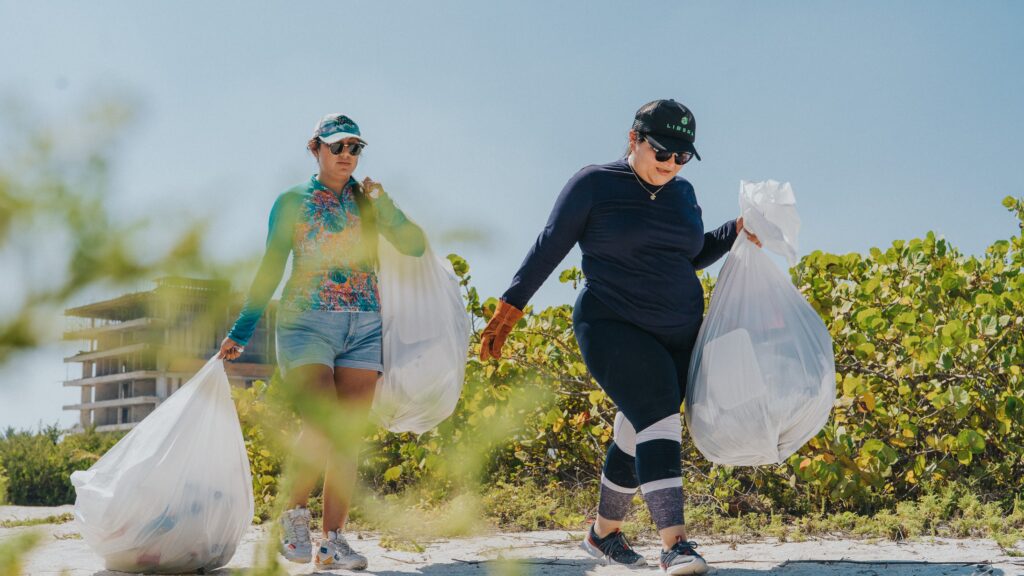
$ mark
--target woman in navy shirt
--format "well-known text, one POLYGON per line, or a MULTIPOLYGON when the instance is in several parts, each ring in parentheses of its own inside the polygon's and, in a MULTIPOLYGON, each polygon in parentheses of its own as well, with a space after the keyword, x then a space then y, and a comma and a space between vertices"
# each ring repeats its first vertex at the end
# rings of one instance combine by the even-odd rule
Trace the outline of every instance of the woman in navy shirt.
POLYGON ((629 156, 609 164, 587 166, 571 178, 559 196, 547 224, 524 260, 482 335, 480 359, 500 358, 502 345, 531 297, 576 243, 581 247, 586 283, 576 302, 573 319, 575 334, 588 369, 619 409, 616 416, 614 441, 607 452, 601 483, 598 516, 581 547, 607 562, 643 567, 647 562, 628 545, 619 528, 639 487, 663 541, 660 566, 668 574, 704 573, 708 566, 687 539, 683 516, 683 497, 680 458, 681 425, 680 408, 685 391, 690 356, 704 313, 703 289, 696 273, 727 253, 743 227, 741 218, 706 233, 692 184, 677 175, 684 164, 698 155, 694 146, 695 122, 691 112, 675 100, 657 100, 641 107, 629 132, 629 156))

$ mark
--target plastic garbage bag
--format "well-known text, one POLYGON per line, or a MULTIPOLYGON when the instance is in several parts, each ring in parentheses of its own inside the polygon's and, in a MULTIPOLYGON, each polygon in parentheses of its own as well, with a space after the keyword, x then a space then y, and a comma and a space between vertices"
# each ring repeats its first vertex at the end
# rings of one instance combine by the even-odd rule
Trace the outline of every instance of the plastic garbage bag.
POLYGON ((383 353, 384 375, 378 382, 372 409, 383 426, 394 432, 425 433, 452 414, 457 404, 463 384, 471 327, 471 323, 460 292, 459 281, 447 259, 438 258, 428 245, 422 257, 404 256, 386 241, 379 244, 379 282, 383 328, 383 353))
MULTIPOLYGON (((832 339, 823 321, 769 256, 741 234, 731 251, 718 277, 707 315, 698 334, 689 369, 685 411, 688 428, 697 448, 712 462, 728 465, 756 465, 782 462, 818 433, 828 420, 835 398, 835 372, 832 339)), ((791 266, 795 263, 800 222, 791 185, 772 181, 753 183, 743 181, 740 190, 740 204, 745 227, 760 238, 764 247, 785 257, 791 266)))
POLYGON ((228 564, 253 516, 254 507, 249 463, 241 430, 222 360, 211 359, 198 373, 125 436, 88 470, 76 472, 70 477, 76 491, 75 516, 87 544, 106 561, 106 569, 115 571, 157 573, 180 573, 212 570, 228 564))

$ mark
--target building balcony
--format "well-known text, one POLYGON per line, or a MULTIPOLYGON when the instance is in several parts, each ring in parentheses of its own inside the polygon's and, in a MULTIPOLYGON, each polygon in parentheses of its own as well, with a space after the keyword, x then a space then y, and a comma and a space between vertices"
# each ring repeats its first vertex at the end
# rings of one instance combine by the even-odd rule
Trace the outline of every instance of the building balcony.
POLYGON ((151 404, 155 405, 159 403, 161 399, 156 396, 136 396, 138 397, 121 398, 69 405, 62 406, 64 410, 90 410, 108 408, 118 408, 138 405, 151 404))
POLYGON ((71 308, 65 310, 65 315, 69 317, 101 319, 119 321, 129 320, 146 316, 147 308, 152 298, 152 291, 141 291, 120 296, 115 298, 71 308))
POLYGON ((83 362, 92 361, 108 358, 112 358, 144 351, 149 349, 153 346, 147 343, 138 343, 102 350, 81 352, 71 357, 64 358, 65 363, 83 362))
POLYGON ((103 425, 95 427, 95 432, 110 432, 125 431, 130 430, 136 426, 139 422, 134 422, 130 423, 118 424, 103 425))
POLYGON ((162 320, 156 318, 144 317, 122 322, 112 322, 100 325, 68 331, 64 333, 63 338, 66 340, 88 340, 98 338, 103 336, 136 330, 146 330, 165 324, 162 320))
POLYGON ((92 386, 129 381, 140 380, 155 379, 161 377, 190 378, 195 373, 175 372, 164 372, 153 370, 140 370, 133 371, 65 381, 63 384, 65 387, 86 386, 92 386))

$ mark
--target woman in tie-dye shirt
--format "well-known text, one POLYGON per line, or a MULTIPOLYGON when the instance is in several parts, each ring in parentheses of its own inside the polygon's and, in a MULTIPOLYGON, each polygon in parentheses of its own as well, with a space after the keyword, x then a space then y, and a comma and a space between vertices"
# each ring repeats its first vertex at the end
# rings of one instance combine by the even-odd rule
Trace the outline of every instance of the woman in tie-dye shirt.
MULTIPOLYGON (((282 278, 289 253, 293 258, 292 272, 283 292, 276 326, 278 363, 286 384, 310 391, 325 402, 340 402, 348 409, 367 414, 382 367, 382 330, 376 264, 378 233, 406 255, 421 256, 426 248, 422 230, 406 218, 379 184, 365 178, 361 184, 352 177, 365 144, 357 125, 345 115, 329 114, 319 122, 307 147, 319 163, 319 174, 280 195, 271 212, 265 254, 239 317, 221 345, 220 356, 230 360, 239 356, 282 278)), ((341 533, 347 518, 351 488, 355 480, 355 461, 343 463, 344 477, 328 472, 324 487, 323 537, 313 553, 309 528, 310 514, 304 505, 321 469, 298 468, 289 508, 281 518, 283 527, 282 552, 289 561, 309 562, 311 557, 319 567, 365 569, 367 559, 351 550, 341 533)), ((331 447, 315 438, 308 429, 300 445, 306 456, 326 464, 331 447)))

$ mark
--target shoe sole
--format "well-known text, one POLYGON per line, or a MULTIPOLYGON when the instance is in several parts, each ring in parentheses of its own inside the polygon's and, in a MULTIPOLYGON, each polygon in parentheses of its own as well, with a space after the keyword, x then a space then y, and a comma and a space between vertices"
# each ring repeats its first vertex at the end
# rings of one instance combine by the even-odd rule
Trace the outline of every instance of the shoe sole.
POLYGON ((293 557, 280 553, 287 561, 294 563, 301 564, 306 564, 310 562, 310 558, 308 557, 304 558, 300 557, 293 557))
POLYGON ((701 560, 695 560, 687 564, 672 566, 666 569, 662 569, 663 574, 675 575, 704 574, 708 572, 708 566, 704 560, 700 559, 701 560))
POLYGON ((606 555, 599 549, 590 544, 589 538, 585 538, 580 544, 579 547, 589 554, 592 557, 600 561, 605 565, 609 565, 622 566, 630 568, 645 568, 648 566, 645 560, 641 559, 644 563, 628 564, 617 562, 606 555))

